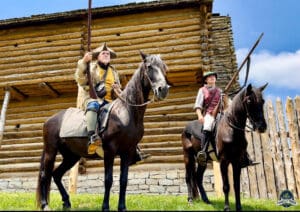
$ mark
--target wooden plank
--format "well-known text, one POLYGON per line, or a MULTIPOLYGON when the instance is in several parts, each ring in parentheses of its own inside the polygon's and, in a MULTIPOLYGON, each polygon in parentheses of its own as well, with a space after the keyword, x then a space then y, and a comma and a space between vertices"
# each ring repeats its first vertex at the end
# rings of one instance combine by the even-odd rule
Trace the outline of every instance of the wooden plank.
POLYGON ((282 188, 286 188, 284 176, 284 171, 282 165, 283 167, 282 159, 280 156, 280 152, 278 151, 278 147, 277 145, 279 144, 278 139, 279 139, 277 131, 276 120, 275 122, 276 119, 273 107, 271 100, 269 100, 268 102, 267 100, 268 114, 268 122, 270 135, 270 139, 272 148, 273 151, 274 149, 274 164, 275 178, 277 183, 276 185, 276 189, 277 195, 278 197, 280 190, 278 189, 282 188))
MULTIPOLYGON (((244 169, 248 169, 249 182, 250 186, 250 194, 251 198, 259 198, 259 195, 256 172, 256 168, 255 166, 251 166, 244 169)), ((255 153, 254 154, 253 141, 253 137, 252 132, 248 132, 246 133, 245 133, 248 144, 247 151, 252 159, 254 159, 255 153)))
MULTIPOLYGON (((262 144, 262 149, 264 157, 263 163, 266 180, 267 186, 267 197, 270 199, 275 199, 279 196, 277 196, 276 182, 274 174, 275 172, 273 164, 274 164, 273 159, 275 157, 274 155, 275 149, 274 151, 273 146, 271 143, 269 135, 269 132, 265 132, 266 133, 261 134, 262 144)), ((269 131, 269 127, 268 130, 269 131)))
POLYGON ((267 190, 266 179, 264 171, 263 163, 262 148, 262 143, 260 136, 261 136, 260 133, 256 132, 253 132, 253 145, 255 153, 255 160, 261 163, 255 166, 256 170, 256 174, 258 181, 257 180, 259 196, 261 198, 267 199, 267 190))
POLYGON ((296 188, 294 174, 293 166, 292 161, 290 155, 290 149, 288 143, 287 134, 287 130, 285 124, 285 120, 283 108, 282 103, 280 98, 277 98, 276 102, 276 106, 277 110, 276 113, 278 117, 278 123, 280 136, 282 147, 282 151, 284 163, 285 173, 285 177, 287 185, 287 188, 294 194, 296 194, 296 188))
POLYGON ((295 115, 295 111, 292 100, 290 97, 287 97, 286 104, 286 111, 288 123, 289 131, 289 138, 290 136, 292 158, 295 176, 296 182, 296 187, 298 192, 297 196, 299 197, 300 185, 300 168, 299 170, 300 164, 300 148, 299 139, 298 135, 299 135, 298 127, 295 115))

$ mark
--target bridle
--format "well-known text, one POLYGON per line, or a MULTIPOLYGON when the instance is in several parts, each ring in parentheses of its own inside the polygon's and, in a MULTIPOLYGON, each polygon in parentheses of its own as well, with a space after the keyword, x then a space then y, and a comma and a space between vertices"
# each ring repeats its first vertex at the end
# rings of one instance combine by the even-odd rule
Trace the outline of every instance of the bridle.
MULTIPOLYGON (((246 124, 245 128, 244 129, 239 127, 232 123, 232 120, 231 122, 229 115, 228 117, 228 113, 223 114, 225 115, 225 119, 229 126, 235 129, 242 131, 249 132, 254 131, 256 130, 252 127, 246 124), (246 127, 250 129, 250 130, 245 129, 246 127)), ((242 101, 242 103, 246 111, 246 115, 247 119, 249 119, 253 126, 254 124, 255 126, 255 123, 251 116, 250 116, 248 107, 246 101, 247 101, 249 97, 245 97, 247 96, 245 95, 242 101)))
MULTIPOLYGON (((119 93, 121 92, 116 91, 114 87, 114 90, 118 98, 121 100, 126 104, 130 106, 137 107, 142 107, 146 106, 151 103, 154 102, 155 102, 155 96, 154 94, 152 100, 149 100, 141 104, 133 104, 128 102, 126 98, 125 100, 119 93)), ((153 92, 154 92, 153 87, 154 87, 152 82, 148 74, 147 75, 148 71, 148 66, 144 63, 146 62, 143 62, 144 70, 144 75, 148 81, 151 87, 153 92)))

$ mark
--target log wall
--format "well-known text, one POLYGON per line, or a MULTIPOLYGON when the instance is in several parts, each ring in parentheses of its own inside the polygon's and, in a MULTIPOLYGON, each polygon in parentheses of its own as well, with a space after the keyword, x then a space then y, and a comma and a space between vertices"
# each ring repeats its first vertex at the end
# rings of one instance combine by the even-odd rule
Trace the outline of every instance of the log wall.
MULTIPOLYGON (((213 70, 219 73, 219 86, 224 87, 237 68, 233 45, 230 18, 211 14, 211 1, 205 1, 182 0, 178 1, 166 1, 171 7, 161 9, 157 6, 152 10, 137 11, 134 5, 130 5, 121 13, 113 13, 117 8, 94 9, 92 24, 92 50, 106 41, 110 47, 117 52, 118 58, 113 60, 113 64, 119 72, 124 87, 140 62, 139 49, 149 54, 159 54, 169 67, 168 78, 174 84, 167 99, 161 102, 157 102, 149 105, 145 115, 145 133, 140 145, 143 151, 150 153, 152 157, 145 165, 151 169, 155 169, 172 164, 183 168, 183 160, 180 136, 183 128, 187 122, 196 118, 193 106, 202 76, 204 70, 213 70), (106 16, 98 15, 109 9, 113 11, 106 16)), ((62 109, 76 106, 77 86, 73 77, 77 61, 85 52, 87 36, 86 17, 81 10, 77 18, 62 18, 63 15, 39 17, 48 21, 42 22, 33 22, 36 17, 20 20, 21 25, 6 25, 0 21, 0 88, 10 86, 12 92, 11 99, 7 112, 4 135, 0 151, 0 177, 9 178, 18 175, 37 175, 42 148, 42 125, 47 118, 62 109)), ((103 161, 83 160, 82 165, 89 170, 103 166, 103 161)), ((0 100, 4 98, 4 92, 0 89, 0 100)), ((56 162, 62 161, 59 154, 56 162)), ((157 2, 149 5, 161 4, 157 2)), ((120 164, 117 158, 116 165, 120 164)))

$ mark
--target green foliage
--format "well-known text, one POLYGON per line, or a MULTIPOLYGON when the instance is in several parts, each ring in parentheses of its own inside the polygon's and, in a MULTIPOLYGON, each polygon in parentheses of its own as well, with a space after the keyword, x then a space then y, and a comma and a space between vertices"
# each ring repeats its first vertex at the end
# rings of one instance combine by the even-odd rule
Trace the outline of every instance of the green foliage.
MULTIPOLYGON (((127 194, 127 210, 154 210, 163 211, 170 210, 168 211, 199 210, 210 211, 219 210, 223 210, 224 202, 224 198, 209 197, 212 203, 211 205, 206 205, 202 200, 197 201, 192 205, 187 204, 187 195, 174 196, 176 195, 139 195, 127 194)), ((29 210, 37 210, 35 200, 35 193, 10 193, 0 192, 0 210, 24 211, 29 210)), ((243 208, 246 211, 250 210, 253 211, 265 211, 270 210, 275 211, 300 210, 300 201, 297 201, 297 205, 286 208, 277 205, 277 200, 254 199, 246 198, 242 198, 241 200, 243 208)), ((74 194, 70 195, 73 211, 101 210, 101 207, 103 199, 103 195, 95 194, 74 194)), ((52 192, 50 198, 50 208, 53 210, 62 210, 62 203, 60 195, 56 192, 52 192)), ((118 196, 117 194, 111 194, 110 204, 111 210, 117 210, 118 196)), ((231 209, 235 210, 234 198, 230 196, 231 209)))

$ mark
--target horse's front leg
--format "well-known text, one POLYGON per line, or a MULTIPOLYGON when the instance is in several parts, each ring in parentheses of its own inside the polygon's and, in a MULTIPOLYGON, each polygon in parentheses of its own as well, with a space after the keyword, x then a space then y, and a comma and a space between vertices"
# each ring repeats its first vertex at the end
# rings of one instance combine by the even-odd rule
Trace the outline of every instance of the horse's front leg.
POLYGON ((236 211, 241 211, 242 209, 240 198, 240 180, 241 170, 241 166, 238 164, 234 164, 233 167, 233 175, 234 185, 235 195, 236 207, 236 211))
POLYGON ((105 211, 109 211, 109 205, 110 191, 112 186, 113 180, 113 173, 114 155, 111 153, 106 154, 105 152, 104 159, 105 175, 105 179, 104 181, 105 185, 104 200, 103 198, 102 210, 105 211))
POLYGON ((197 183, 201 197, 204 202, 208 204, 211 204, 208 198, 205 190, 203 186, 203 179, 204 173, 207 167, 207 163, 206 162, 205 166, 200 166, 202 165, 198 164, 197 173, 197 183))
POLYGON ((223 191, 225 196, 225 200, 224 211, 228 211, 230 210, 229 203, 229 191, 230 189, 228 175, 228 168, 229 162, 224 160, 221 160, 220 163, 220 168, 222 176, 223 186, 223 191))
POLYGON ((121 156, 121 163, 120 172, 121 170, 120 177, 120 189, 119 196, 118 211, 126 211, 126 190, 127 186, 128 178, 129 165, 128 154, 121 156))

